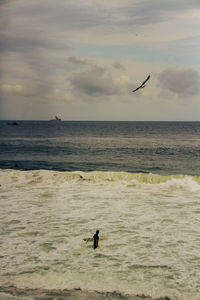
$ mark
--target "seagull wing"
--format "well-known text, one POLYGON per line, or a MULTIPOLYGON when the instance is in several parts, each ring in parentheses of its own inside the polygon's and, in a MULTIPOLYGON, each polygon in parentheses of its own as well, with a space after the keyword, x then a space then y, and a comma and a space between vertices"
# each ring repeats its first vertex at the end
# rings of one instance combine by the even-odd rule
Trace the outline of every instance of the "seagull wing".
POLYGON ((141 86, 138 87, 134 90, 131 92, 135 92, 141 88, 141 86))
POLYGON ((140 85, 142 86, 150 79, 150 75, 148 75, 147 79, 140 85))
POLYGON ((148 75, 147 79, 138 87, 134 90, 131 92, 134 92, 138 90, 143 87, 146 82, 150 79, 150 75, 148 75))

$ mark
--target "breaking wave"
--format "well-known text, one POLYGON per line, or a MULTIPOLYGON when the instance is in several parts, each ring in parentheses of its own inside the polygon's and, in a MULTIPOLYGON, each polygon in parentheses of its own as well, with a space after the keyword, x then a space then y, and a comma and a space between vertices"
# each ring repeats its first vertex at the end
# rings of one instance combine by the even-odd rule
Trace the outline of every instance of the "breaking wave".
POLYGON ((131 187, 135 187, 143 185, 161 185, 171 187, 175 187, 178 189, 188 188, 194 190, 200 190, 200 176, 176 175, 164 175, 148 173, 139 173, 117 172, 104 172, 100 171, 86 172, 79 171, 71 172, 64 172, 44 170, 23 171, 7 169, 8 170, 0 170, 0 186, 2 187, 6 186, 31 185, 39 185, 43 186, 50 185, 55 186, 63 185, 69 183, 77 183, 84 182, 90 184, 94 183, 97 184, 107 184, 111 183, 115 184, 120 184, 131 187))

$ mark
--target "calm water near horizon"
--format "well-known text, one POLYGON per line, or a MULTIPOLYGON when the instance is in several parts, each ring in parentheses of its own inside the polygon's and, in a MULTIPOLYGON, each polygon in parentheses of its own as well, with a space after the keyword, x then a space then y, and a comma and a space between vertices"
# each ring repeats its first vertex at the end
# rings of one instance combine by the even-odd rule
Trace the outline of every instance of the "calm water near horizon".
POLYGON ((8 121, 0 121, 0 168, 18 168, 21 170, 30 170, 41 169, 63 171, 117 171, 155 173, 166 175, 175 174, 200 175, 200 122, 124 122, 64 121, 60 122, 38 121, 19 121, 19 126, 8 125, 8 121))
POLYGON ((200 300, 200 238, 199 234, 200 216, 200 122, 142 122, 46 121, 20 121, 18 126, 7 124, 11 121, 0 121, 0 201, 1 205, 0 216, 0 297, 5 300, 18 299, 92 299, 121 299, 134 300, 136 294, 157 298, 167 296, 171 299, 186 300, 200 300), (92 237, 97 228, 101 231, 99 247, 94 251, 91 242, 85 242, 84 238, 92 237))

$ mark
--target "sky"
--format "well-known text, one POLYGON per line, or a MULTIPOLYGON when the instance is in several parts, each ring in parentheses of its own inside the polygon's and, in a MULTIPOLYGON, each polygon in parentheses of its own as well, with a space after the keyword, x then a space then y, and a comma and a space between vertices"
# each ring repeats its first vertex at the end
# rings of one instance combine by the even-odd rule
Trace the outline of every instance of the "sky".
POLYGON ((64 120, 169 121, 200 121, 200 0, 101 0, 0 0, 0 120, 51 120, 56 115, 64 120), (145 88, 133 93, 132 90, 142 83, 150 73, 151 77, 145 88))

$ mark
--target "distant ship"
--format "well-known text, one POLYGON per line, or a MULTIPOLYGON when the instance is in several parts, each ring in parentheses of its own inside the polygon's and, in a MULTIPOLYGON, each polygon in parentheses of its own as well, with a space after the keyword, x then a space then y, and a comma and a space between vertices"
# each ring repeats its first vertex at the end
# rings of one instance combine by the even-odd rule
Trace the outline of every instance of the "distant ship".
POLYGON ((60 121, 62 120, 56 116, 55 115, 55 119, 51 119, 50 121, 57 121, 55 122, 60 121))
POLYGON ((10 123, 10 122, 6 124, 11 125, 17 126, 20 125, 19 123, 15 121, 15 122, 10 123))

